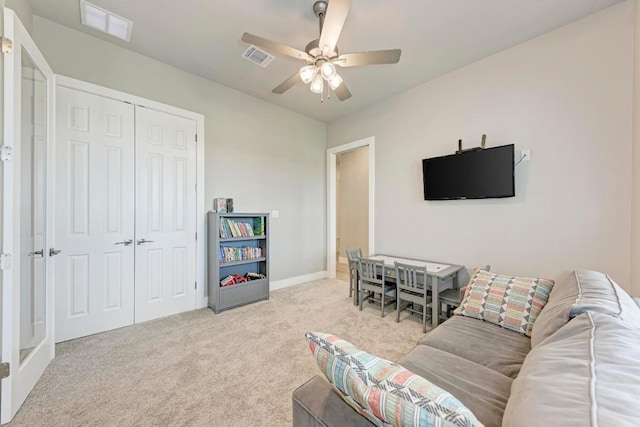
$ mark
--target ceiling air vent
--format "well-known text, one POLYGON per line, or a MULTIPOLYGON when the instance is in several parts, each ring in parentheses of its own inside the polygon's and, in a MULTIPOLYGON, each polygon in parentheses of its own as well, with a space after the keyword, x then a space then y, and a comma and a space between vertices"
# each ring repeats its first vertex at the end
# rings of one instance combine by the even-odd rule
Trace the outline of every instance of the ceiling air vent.
POLYGON ((108 34, 128 42, 130 41, 133 23, 132 21, 117 15, 105 9, 99 7, 85 0, 80 0, 81 22, 82 24, 94 29, 108 34))
POLYGON ((254 63, 259 65, 264 68, 268 66, 276 57, 252 45, 247 48, 247 50, 241 55, 246 59, 254 63))

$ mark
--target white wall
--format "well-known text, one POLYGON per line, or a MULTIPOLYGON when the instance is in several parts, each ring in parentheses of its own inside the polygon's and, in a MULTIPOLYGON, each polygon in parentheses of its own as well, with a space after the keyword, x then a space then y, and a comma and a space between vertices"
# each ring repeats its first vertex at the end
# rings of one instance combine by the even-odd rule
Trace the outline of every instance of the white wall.
POLYGON ((28 32, 32 34, 33 26, 33 12, 31 6, 27 0, 4 0, 4 6, 13 10, 16 14, 27 30, 28 32))
POLYGON ((207 208, 210 209, 214 197, 234 197, 235 211, 268 212, 277 208, 281 216, 271 220, 271 280, 282 280, 325 270, 325 187, 324 183, 326 128, 325 124, 180 70, 112 44, 36 16, 34 20, 34 38, 55 72, 61 74, 204 114, 206 123, 205 192, 207 208))
POLYGON ((377 252, 463 264, 468 267, 491 264, 494 271, 520 275, 536 275, 559 278, 576 267, 603 270, 628 290, 630 280, 632 84, 633 3, 626 2, 475 63, 330 124, 328 128, 328 146, 335 146, 370 136, 376 137, 376 188, 375 235, 377 252), (421 158, 454 153, 460 137, 467 147, 478 145, 482 133, 488 134, 488 146, 516 143, 516 150, 531 149, 532 161, 516 166, 516 198, 477 201, 425 202, 422 193, 421 158))
POLYGON ((368 255, 368 231, 369 177, 369 147, 363 147, 338 155, 340 160, 339 167, 339 182, 337 179, 337 230, 340 238, 338 247, 340 257, 345 258, 347 249, 362 248, 364 256, 368 255))

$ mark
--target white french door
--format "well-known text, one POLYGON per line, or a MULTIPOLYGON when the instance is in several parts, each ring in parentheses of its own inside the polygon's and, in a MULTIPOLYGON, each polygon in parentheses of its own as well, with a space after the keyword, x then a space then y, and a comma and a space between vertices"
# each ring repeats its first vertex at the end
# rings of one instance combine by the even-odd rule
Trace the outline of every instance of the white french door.
POLYGON ((136 226, 135 321, 141 322, 195 308, 196 294, 195 284, 196 280, 196 121, 142 107, 136 106, 136 226))
POLYGON ((133 324, 134 320, 134 125, 134 107, 130 104, 63 87, 57 87, 57 131, 56 152, 58 200, 56 212, 58 246, 64 250, 59 257, 56 272, 56 322, 55 341, 59 342, 133 324))
POLYGON ((12 40, 12 52, 4 55, 3 79, 4 99, 4 140, 2 170, 3 223, 2 252, 2 362, 10 365, 10 375, 2 381, 0 408, 0 421, 4 424, 12 419, 54 356, 53 333, 53 293, 50 272, 53 239, 49 222, 53 201, 49 193, 52 189, 46 184, 53 178, 49 150, 52 143, 52 129, 54 86, 52 70, 12 10, 4 9, 4 37, 12 40))
POLYGON ((196 121, 83 91, 59 86, 57 94, 57 186, 56 233, 61 253, 56 271, 56 343, 194 309, 196 305, 195 283, 196 279, 196 121))

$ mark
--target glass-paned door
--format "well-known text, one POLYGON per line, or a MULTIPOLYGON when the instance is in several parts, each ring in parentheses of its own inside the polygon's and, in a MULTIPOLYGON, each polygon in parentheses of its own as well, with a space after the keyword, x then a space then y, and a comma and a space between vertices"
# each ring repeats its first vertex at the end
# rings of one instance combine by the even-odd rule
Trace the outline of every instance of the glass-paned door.
POLYGON ((2 176, 3 218, 2 253, 5 254, 2 275, 2 362, 10 364, 10 376, 2 380, 0 411, 3 425, 12 419, 54 356, 52 320, 53 308, 53 295, 49 272, 51 236, 49 232, 50 206, 48 194, 49 152, 52 141, 51 134, 53 95, 53 73, 24 27, 11 10, 4 8, 4 37, 12 40, 12 51, 3 55, 3 105, 4 119, 2 176))

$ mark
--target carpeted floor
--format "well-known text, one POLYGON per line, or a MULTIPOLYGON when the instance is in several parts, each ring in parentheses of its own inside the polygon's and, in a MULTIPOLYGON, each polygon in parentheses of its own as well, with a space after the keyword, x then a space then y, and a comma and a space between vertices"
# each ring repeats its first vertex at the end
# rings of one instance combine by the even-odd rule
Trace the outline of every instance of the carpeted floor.
POLYGON ((368 351, 391 360, 396 360, 413 347, 422 336, 419 318, 403 313, 399 324, 395 323, 395 311, 380 319, 378 306, 366 305, 361 313, 348 296, 348 284, 339 280, 322 280, 272 292, 270 299, 215 315, 210 309, 203 309, 59 344, 56 357, 9 426, 291 426, 291 392, 319 371, 305 342, 304 333, 309 330, 334 333, 368 351))

